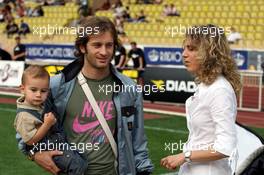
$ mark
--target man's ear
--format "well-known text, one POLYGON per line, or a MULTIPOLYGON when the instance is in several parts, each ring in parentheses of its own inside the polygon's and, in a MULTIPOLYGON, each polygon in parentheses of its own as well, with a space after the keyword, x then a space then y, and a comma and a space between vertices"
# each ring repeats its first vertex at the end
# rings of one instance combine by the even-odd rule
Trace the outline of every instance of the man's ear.
POLYGON ((80 45, 79 47, 81 52, 84 54, 87 52, 86 49, 87 48, 83 45, 80 45))

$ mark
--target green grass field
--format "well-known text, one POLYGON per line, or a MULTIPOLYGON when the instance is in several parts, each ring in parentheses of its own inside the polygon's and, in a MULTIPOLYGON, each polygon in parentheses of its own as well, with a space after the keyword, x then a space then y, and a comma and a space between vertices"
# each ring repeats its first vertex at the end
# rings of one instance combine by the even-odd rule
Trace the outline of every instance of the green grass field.
MULTIPOLYGON (((0 104, 0 135, 1 141, 0 148, 0 175, 37 175, 35 174, 47 175, 47 173, 36 165, 35 163, 30 161, 23 155, 18 151, 17 147, 17 143, 15 139, 15 131, 13 127, 13 122, 15 117, 16 107, 15 105, 6 105, 0 104)), ((186 125, 185 118, 175 116, 165 117, 161 119, 145 120, 145 128, 148 139, 148 145, 150 153, 150 156, 155 166, 155 170, 154 174, 159 174, 168 173, 169 171, 159 166, 160 159, 165 156, 170 155, 172 150, 164 149, 167 148, 165 144, 170 146, 174 143, 178 142, 182 139, 182 142, 186 141, 188 135, 186 125)), ((260 135, 264 136, 264 128, 251 128, 257 131, 260 135)), ((173 153, 176 154, 177 150, 173 153)))

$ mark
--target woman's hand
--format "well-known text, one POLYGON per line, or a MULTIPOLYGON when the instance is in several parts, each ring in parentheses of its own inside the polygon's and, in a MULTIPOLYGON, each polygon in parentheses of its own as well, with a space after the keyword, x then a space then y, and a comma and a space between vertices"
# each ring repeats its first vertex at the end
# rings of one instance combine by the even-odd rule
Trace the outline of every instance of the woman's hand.
POLYGON ((173 170, 177 168, 177 167, 182 165, 185 162, 185 158, 183 153, 180 153, 180 154, 168 156, 162 159, 161 160, 160 164, 168 169, 173 170))

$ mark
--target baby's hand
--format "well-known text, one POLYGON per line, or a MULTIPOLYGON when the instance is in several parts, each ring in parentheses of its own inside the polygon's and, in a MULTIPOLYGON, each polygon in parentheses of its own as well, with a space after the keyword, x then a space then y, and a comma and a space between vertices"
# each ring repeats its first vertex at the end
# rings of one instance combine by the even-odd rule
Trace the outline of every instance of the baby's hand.
POLYGON ((44 123, 49 125, 50 126, 54 125, 56 123, 56 119, 52 112, 48 112, 50 113, 46 113, 44 116, 44 123))

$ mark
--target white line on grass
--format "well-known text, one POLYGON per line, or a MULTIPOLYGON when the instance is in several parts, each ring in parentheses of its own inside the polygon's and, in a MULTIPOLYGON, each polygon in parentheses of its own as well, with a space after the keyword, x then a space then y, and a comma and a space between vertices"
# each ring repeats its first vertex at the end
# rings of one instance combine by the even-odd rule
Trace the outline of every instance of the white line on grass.
POLYGON ((173 173, 169 173, 159 174, 162 175, 178 175, 178 172, 171 172, 173 173))
POLYGON ((163 131, 175 133, 188 134, 188 132, 187 131, 179 130, 170 129, 157 127, 147 126, 145 124, 144 128, 147 129, 161 131, 163 131))
POLYGON ((11 92, 0 91, 0 94, 3 95, 16 96, 21 96, 21 93, 11 92))
POLYGON ((185 113, 177 112, 175 112, 163 110, 152 109, 148 108, 144 108, 144 112, 148 112, 160 114, 171 115, 184 117, 187 115, 185 113))
POLYGON ((16 109, 6 108, 1 108, 0 106, 0 111, 11 112, 16 112, 16 109))

